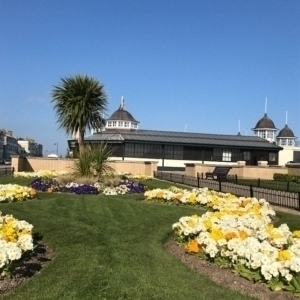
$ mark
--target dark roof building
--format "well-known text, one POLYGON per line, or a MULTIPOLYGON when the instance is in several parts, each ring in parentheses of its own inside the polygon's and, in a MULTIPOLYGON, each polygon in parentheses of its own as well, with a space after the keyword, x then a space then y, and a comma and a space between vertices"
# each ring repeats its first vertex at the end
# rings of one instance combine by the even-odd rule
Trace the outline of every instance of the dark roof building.
MULTIPOLYGON (((245 160, 247 165, 256 165, 259 160, 267 161, 271 165, 278 165, 278 152, 283 148, 258 136, 244 136, 240 134, 236 135, 215 134, 184 132, 163 131, 153 130, 138 130, 138 122, 128 111, 124 110, 124 99, 119 107, 106 121, 105 128, 94 132, 89 136, 85 137, 85 142, 95 144, 95 143, 106 142, 114 149, 114 157, 124 160, 132 159, 153 160, 158 160, 160 168, 179 166, 184 167, 185 162, 219 163, 224 164, 230 164, 245 160)), ((70 150, 75 150, 77 140, 69 140, 70 150)), ((277 130, 272 122, 274 129, 277 130)), ((259 121, 257 125, 261 125, 259 121)))

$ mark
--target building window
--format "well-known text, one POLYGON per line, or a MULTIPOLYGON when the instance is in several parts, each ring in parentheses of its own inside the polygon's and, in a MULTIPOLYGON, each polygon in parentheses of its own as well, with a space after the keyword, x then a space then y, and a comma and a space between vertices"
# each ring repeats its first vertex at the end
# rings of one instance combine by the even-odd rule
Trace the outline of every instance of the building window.
POLYGON ((274 153, 270 152, 269 155, 269 161, 271 162, 275 162, 277 157, 277 153, 274 153))
POLYGON ((223 151, 222 148, 214 148, 213 151, 213 156, 211 160, 214 161, 222 161, 222 155, 223 151))
POLYGON ((224 149, 222 155, 222 161, 231 161, 231 156, 232 154, 230 149, 224 149))
POLYGON ((251 159, 251 152, 249 151, 244 151, 243 154, 243 159, 246 161, 250 161, 251 159))
POLYGON ((107 127, 111 127, 112 126, 112 122, 110 121, 107 122, 107 127))
POLYGON ((187 146, 183 147, 183 159, 186 160, 201 160, 202 158, 202 148, 198 147, 187 146))
POLYGON ((272 131, 267 131, 267 137, 273 139, 274 137, 274 132, 272 131))
POLYGON ((112 124, 113 127, 116 127, 117 123, 116 121, 113 121, 112 124))
POLYGON ((286 140, 284 139, 280 139, 279 141, 281 142, 279 144, 283 146, 287 145, 286 144, 286 140))
POLYGON ((128 127, 127 128, 129 127, 129 122, 127 121, 124 122, 124 127, 128 127))
POLYGON ((118 125, 119 127, 123 127, 123 121, 118 121, 118 125))
POLYGON ((300 163, 300 151, 293 151, 293 162, 298 163, 300 163))
POLYGON ((260 131, 259 134, 260 137, 264 139, 266 138, 266 132, 264 131, 260 131))
POLYGON ((294 140, 292 139, 288 139, 288 145, 290 146, 294 146, 294 140))
POLYGON ((165 159, 176 159, 180 160, 183 159, 183 147, 181 146, 166 145, 165 148, 165 159))
POLYGON ((132 143, 126 143, 125 146, 125 157, 135 157, 134 154, 134 144, 132 143))
POLYGON ((147 145, 139 144, 134 144, 134 157, 141 158, 145 157, 144 156, 144 146, 145 146, 147 145))
POLYGON ((131 128, 137 128, 137 124, 135 123, 131 123, 131 128))

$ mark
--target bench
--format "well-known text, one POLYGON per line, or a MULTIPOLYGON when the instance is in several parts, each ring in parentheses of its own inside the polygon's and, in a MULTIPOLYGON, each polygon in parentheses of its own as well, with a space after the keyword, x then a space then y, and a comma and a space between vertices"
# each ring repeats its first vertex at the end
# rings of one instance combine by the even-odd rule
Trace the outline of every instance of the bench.
POLYGON ((214 170, 211 172, 206 172, 205 175, 206 176, 205 179, 209 179, 210 178, 220 180, 224 179, 223 180, 227 179, 227 175, 232 167, 222 166, 216 166, 214 170))

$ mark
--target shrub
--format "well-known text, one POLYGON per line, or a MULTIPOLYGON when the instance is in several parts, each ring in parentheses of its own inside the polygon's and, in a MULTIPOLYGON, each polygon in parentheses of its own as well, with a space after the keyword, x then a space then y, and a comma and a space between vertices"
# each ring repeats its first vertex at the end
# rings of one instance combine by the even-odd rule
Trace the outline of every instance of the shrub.
POLYGON ((278 173, 274 173, 273 178, 274 180, 279 181, 283 181, 287 182, 287 181, 291 182, 300 183, 300 175, 284 174, 278 173))

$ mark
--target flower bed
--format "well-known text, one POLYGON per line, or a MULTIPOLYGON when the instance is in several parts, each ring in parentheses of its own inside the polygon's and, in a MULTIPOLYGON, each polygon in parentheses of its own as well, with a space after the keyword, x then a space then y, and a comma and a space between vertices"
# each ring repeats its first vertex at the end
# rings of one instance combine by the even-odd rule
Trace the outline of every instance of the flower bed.
POLYGON ((184 244, 186 252, 216 263, 222 267, 229 267, 236 273, 251 280, 265 283, 272 290, 284 289, 300 294, 300 230, 291 232, 286 223, 276 228, 272 222, 272 218, 276 214, 264 199, 237 197, 233 195, 210 191, 206 189, 199 189, 191 191, 169 189, 165 190, 159 189, 145 192, 146 199, 174 203, 196 204, 206 206, 209 210, 201 216, 194 215, 182 217, 172 226, 180 242, 184 244))
POLYGON ((213 191, 209 191, 207 188, 199 189, 194 189, 190 190, 182 189, 172 186, 168 189, 160 189, 160 188, 147 191, 144 194, 146 200, 149 201, 162 202, 170 204, 176 204, 201 205, 205 205, 213 199, 217 197, 222 197, 226 199, 234 196, 230 194, 225 194, 213 191))
POLYGON ((26 200, 34 198, 36 195, 36 191, 34 188, 30 187, 21 186, 16 184, 6 184, 4 185, 0 185, 0 202, 15 202, 26 201, 26 200))
POLYGON ((63 192, 79 194, 98 194, 102 193, 105 195, 124 195, 130 193, 144 193, 148 187, 138 182, 134 182, 129 180, 124 181, 123 180, 119 186, 110 186, 108 187, 98 182, 92 185, 88 184, 80 184, 73 182, 67 184, 63 186, 60 186, 57 181, 53 178, 43 178, 39 177, 32 182, 30 186, 35 189, 39 191, 50 192, 63 192))
POLYGON ((27 222, 23 220, 19 220, 15 219, 12 215, 3 215, 0 211, 0 278, 5 276, 10 275, 16 263, 21 259, 25 252, 32 251, 34 247, 33 243, 32 232, 33 226, 27 222))
POLYGON ((69 172, 64 171, 56 172, 58 171, 46 170, 39 170, 41 171, 33 172, 14 172, 13 176, 17 178, 19 177, 28 178, 41 178, 39 177, 46 178, 54 178, 60 175, 68 174, 69 172))

